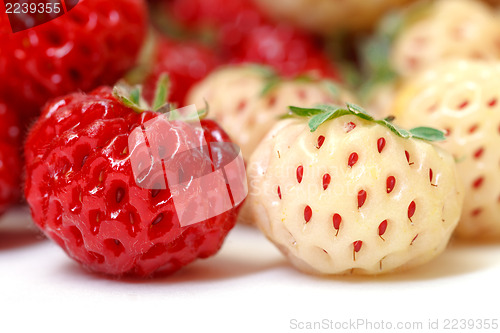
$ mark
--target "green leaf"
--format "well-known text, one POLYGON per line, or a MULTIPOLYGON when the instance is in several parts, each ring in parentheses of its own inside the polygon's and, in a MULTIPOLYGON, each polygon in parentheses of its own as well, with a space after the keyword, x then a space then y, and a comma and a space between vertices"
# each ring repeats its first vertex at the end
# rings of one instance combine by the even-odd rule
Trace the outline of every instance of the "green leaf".
POLYGON ((126 97, 124 96, 119 96, 119 98, 124 105, 130 108, 136 109, 136 108, 138 105, 126 97))
POLYGON ((358 113, 360 113, 369 116, 370 119, 373 119, 373 117, 367 113, 368 112, 359 106, 355 104, 351 103, 346 103, 348 109, 353 112, 358 113))
POLYGON ((124 105, 132 109, 136 112, 140 113, 147 109, 147 107, 144 102, 141 98, 141 90, 140 86, 129 86, 125 81, 120 81, 114 86, 113 91, 113 95, 124 105))
POLYGON ((445 134, 443 131, 437 129, 426 127, 418 127, 411 129, 409 132, 411 133, 412 137, 429 141, 442 141, 446 139, 445 134))
POLYGON ((312 132, 316 131, 319 126, 325 122, 329 120, 337 118, 341 116, 346 115, 353 114, 348 110, 340 108, 335 109, 337 110, 331 110, 321 114, 318 114, 312 117, 309 122, 309 127, 311 132, 312 132))
POLYGON ((130 92, 130 98, 132 102, 133 103, 137 105, 141 104, 140 103, 141 90, 140 88, 136 86, 130 92))
POLYGON ((162 106, 166 104, 169 92, 170 86, 170 81, 168 76, 166 73, 162 73, 159 78, 157 82, 154 99, 153 104, 153 110, 155 111, 159 110, 162 106))
POLYGON ((291 106, 289 106, 291 113, 284 116, 288 117, 293 116, 310 118, 308 123, 311 133, 317 130, 319 126, 328 121, 345 115, 352 115, 384 126, 398 136, 404 138, 411 138, 420 139, 428 141, 441 141, 445 139, 444 132, 439 130, 427 127, 419 127, 409 130, 402 129, 392 123, 393 117, 387 117, 386 119, 376 120, 358 105, 347 103, 347 107, 343 107, 332 105, 328 105, 322 104, 318 105, 313 108, 306 108, 291 106))
POLYGON ((291 106, 289 106, 289 109, 294 115, 302 117, 306 117, 318 114, 323 112, 325 111, 319 108, 306 108, 291 106))
POLYGON ((386 119, 382 119, 384 120, 376 120, 375 122, 384 126, 391 130, 393 133, 399 136, 404 138, 408 138, 410 135, 411 134, 407 131, 396 126, 386 119))

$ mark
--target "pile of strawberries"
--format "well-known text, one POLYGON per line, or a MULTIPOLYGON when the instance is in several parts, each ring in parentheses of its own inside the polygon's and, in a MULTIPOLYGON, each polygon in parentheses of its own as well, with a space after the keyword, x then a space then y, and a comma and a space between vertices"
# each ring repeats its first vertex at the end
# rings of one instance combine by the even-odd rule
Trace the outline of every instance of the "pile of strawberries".
MULTIPOLYGON (((468 239, 500 238, 500 88, 500 22, 495 6, 479 0, 385 0, 381 1, 279 0, 80 0, 76 6, 46 23, 14 33, 13 15, 0 12, 0 213, 27 202, 35 224, 70 256, 89 270, 115 276, 146 276, 171 273, 197 259, 215 255, 237 221, 256 225, 298 269, 315 274, 380 274, 424 264, 442 252, 453 234, 468 239)), ((27 26, 37 17, 28 12, 14 18, 27 26)))

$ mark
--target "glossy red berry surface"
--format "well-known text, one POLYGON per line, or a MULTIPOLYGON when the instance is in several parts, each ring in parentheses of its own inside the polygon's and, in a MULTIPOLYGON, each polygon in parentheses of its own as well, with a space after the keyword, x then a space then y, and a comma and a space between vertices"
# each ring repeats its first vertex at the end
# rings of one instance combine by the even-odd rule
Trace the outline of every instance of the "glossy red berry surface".
POLYGON ((147 26, 147 10, 144 0, 81 0, 76 6, 65 14, 49 22, 24 31, 12 33, 7 16, 2 13, 0 17, 0 97, 13 105, 18 112, 28 117, 33 117, 39 114, 41 107, 50 99, 75 91, 88 91, 104 84, 113 84, 135 65, 136 59, 145 37, 147 26))

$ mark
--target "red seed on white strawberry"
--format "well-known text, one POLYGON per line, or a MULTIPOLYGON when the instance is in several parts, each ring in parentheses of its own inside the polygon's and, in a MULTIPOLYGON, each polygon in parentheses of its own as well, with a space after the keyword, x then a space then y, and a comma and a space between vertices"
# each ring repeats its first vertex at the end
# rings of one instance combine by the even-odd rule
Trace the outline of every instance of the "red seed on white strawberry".
POLYGON ((458 109, 461 110, 465 109, 469 104, 469 101, 465 100, 467 101, 464 101, 458 105, 458 109))
POLYGON ((384 148, 386 143, 385 138, 382 137, 377 140, 377 148, 379 153, 381 153, 382 152, 384 148))
POLYGON ((429 177, 431 186, 437 187, 437 184, 434 184, 433 181, 434 177, 433 170, 431 169, 429 169, 429 177))
POLYGON ((416 208, 416 204, 413 200, 408 207, 408 217, 412 223, 413 223, 412 219, 411 219, 414 215, 416 208))
POLYGON ((396 180, 394 176, 389 176, 386 180, 386 189, 387 193, 391 193, 395 186, 396 180))
POLYGON ((296 170, 296 174, 297 182, 300 183, 302 182, 303 174, 303 167, 301 164, 296 170))
POLYGON ((337 214, 334 214, 332 219, 333 221, 333 226, 336 231, 336 236, 338 235, 341 223, 342 223, 342 219, 340 215, 336 213, 337 214))
POLYGON ((356 129, 356 124, 352 122, 349 122, 344 125, 344 130, 345 128, 346 133, 348 133, 354 129, 355 127, 356 129))
POLYGON ((327 173, 328 174, 324 174, 323 177, 322 181, 323 183, 323 190, 326 190, 327 189, 329 185, 331 180, 331 176, 327 173))
POLYGON ((365 190, 360 190, 358 193, 357 199, 358 203, 358 209, 362 207, 364 204, 366 200, 367 196, 367 194, 365 190))
POLYGON ((360 251, 363 244, 364 243, 360 240, 353 242, 353 259, 355 262, 356 258, 355 254, 359 252, 360 251))
POLYGON ((304 220, 307 222, 305 223, 309 222, 312 216, 312 208, 311 210, 310 206, 306 206, 304 210, 304 220))
POLYGON ((381 222, 378 228, 378 233, 381 239, 382 238, 384 240, 382 237, 385 233, 387 228, 388 223, 387 220, 385 220, 381 222))
POLYGON ((481 214, 482 210, 481 208, 477 208, 475 209, 471 212, 471 215, 474 217, 476 217, 481 214))
POLYGON ((317 142, 317 146, 316 146, 318 149, 321 148, 325 140, 325 137, 321 135, 321 136, 318 137, 317 142))
POLYGON ((483 177, 478 177, 473 183, 473 188, 475 189, 479 189, 483 183, 484 179, 483 177))
POLYGON ((474 153, 473 155, 475 159, 479 159, 482 155, 484 151, 484 148, 480 147, 482 148, 477 149, 474 153))
POLYGON ((478 129, 478 125, 476 124, 472 125, 471 127, 469 127, 468 131, 471 135, 472 134, 478 129))
POLYGON ((351 153, 348 159, 348 166, 351 167, 355 165, 357 163, 358 159, 358 154, 356 152, 352 152, 354 153, 351 153))

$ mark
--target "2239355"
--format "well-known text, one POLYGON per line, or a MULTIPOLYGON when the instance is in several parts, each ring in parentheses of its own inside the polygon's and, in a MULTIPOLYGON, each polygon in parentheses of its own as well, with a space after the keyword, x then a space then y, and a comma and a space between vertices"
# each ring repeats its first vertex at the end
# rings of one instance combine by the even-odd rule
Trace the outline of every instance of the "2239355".
POLYGON ((497 330, 499 327, 498 319, 445 319, 443 329, 448 330, 497 330))
POLYGON ((45 13, 49 14, 53 13, 57 14, 62 11, 61 4, 59 3, 21 3, 23 4, 17 3, 10 3, 5 3, 6 9, 6 14, 25 14, 29 13, 33 14, 38 13, 45 13))

